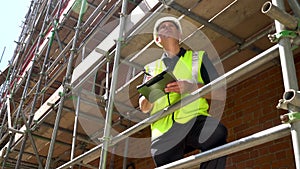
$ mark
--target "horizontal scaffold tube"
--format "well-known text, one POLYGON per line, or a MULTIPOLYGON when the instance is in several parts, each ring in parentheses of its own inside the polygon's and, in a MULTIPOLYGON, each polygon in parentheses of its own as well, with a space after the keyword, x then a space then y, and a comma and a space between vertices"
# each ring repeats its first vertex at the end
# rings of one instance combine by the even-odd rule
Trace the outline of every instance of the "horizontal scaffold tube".
MULTIPOLYGON (((182 106, 186 105, 195 100, 209 93, 213 88, 215 89, 219 87, 223 86, 224 82, 230 83, 246 74, 247 73, 252 71, 256 69, 266 63, 277 57, 279 54, 278 50, 279 46, 278 43, 270 48, 249 60, 233 69, 215 80, 199 89, 194 92, 189 96, 181 100, 181 102, 173 105, 169 107, 164 111, 155 114, 133 126, 112 138, 112 144, 115 144, 123 140, 133 134, 147 127, 152 123, 161 118, 169 114, 178 109, 182 106)), ((72 160, 57 168, 58 169, 68 168, 74 164, 80 163, 82 161, 92 156, 95 156, 95 154, 100 155, 100 149, 103 145, 101 144, 84 153, 78 156, 72 160)))
POLYGON ((188 168, 192 166, 199 165, 200 163, 208 161, 214 159, 240 151, 256 146, 284 137, 290 135, 290 124, 282 124, 275 127, 270 128, 265 130, 251 135, 232 142, 226 144, 210 150, 194 155, 190 156, 174 162, 168 164, 157 168, 155 169, 170 169, 168 168, 177 169, 188 168))
POLYGON ((288 28, 293 30, 297 29, 298 25, 298 21, 297 21, 296 17, 293 16, 282 10, 276 6, 271 3, 273 2, 267 1, 268 2, 264 3, 261 9, 262 13, 266 14, 267 15, 271 18, 275 20, 277 20, 288 28))

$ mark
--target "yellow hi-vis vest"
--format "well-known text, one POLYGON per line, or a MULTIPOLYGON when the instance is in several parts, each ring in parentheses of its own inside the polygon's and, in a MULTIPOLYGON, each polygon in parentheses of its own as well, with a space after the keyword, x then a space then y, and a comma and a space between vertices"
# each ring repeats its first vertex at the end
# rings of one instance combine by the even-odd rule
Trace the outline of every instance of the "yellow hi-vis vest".
MULTIPOLYGON (((171 128, 174 120, 175 122, 183 124, 200 115, 209 116, 208 111, 209 106, 205 98, 200 98, 198 99, 183 107, 182 107, 171 114, 155 122, 151 125, 152 140, 160 136, 171 128)), ((195 52, 191 51, 186 51, 183 57, 180 57, 173 71, 173 73, 178 80, 187 80, 195 82, 195 86, 198 83, 204 83, 200 73, 200 69, 202 64, 202 60, 204 53, 204 51, 195 52)), ((190 94, 180 94, 172 92, 154 102, 153 108, 150 114, 152 115, 175 103, 179 101, 190 94)), ((161 58, 145 66, 145 71, 154 76, 162 72, 166 67, 161 58)))

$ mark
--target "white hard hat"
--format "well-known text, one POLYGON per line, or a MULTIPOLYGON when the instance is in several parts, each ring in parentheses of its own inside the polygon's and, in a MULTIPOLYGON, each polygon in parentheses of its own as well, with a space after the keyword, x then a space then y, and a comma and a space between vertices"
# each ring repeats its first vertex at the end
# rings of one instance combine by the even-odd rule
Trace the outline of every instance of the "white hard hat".
POLYGON ((162 23, 167 21, 172 22, 176 25, 181 34, 182 34, 182 30, 181 25, 178 19, 174 17, 168 16, 166 17, 164 17, 157 20, 154 27, 153 34, 153 38, 156 44, 157 45, 162 48, 162 46, 158 41, 157 43, 158 32, 158 28, 162 23))

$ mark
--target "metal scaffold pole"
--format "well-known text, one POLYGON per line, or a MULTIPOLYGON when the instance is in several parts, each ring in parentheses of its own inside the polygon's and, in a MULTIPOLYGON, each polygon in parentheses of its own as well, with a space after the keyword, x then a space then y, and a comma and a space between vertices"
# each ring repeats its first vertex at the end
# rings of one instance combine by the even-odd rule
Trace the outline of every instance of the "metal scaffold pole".
MULTIPOLYGON (((5 113, 1 123, 1 127, 0 127, 0 138, 4 137, 5 135, 3 135, 4 127, 5 126, 6 118, 8 117, 8 111, 7 110, 5 110, 5 113)), ((6 104, 6 105, 3 105, 3 109, 6 109, 6 105, 9 106, 9 105, 6 104)), ((2 113, 1 113, 1 116, 2 116, 2 113)))
POLYGON ((127 11, 127 0, 123 0, 122 2, 122 6, 120 16, 120 23, 119 38, 117 41, 113 67, 111 84, 106 113, 106 117, 103 138, 103 145, 101 151, 99 169, 105 169, 106 167, 107 151, 111 140, 110 136, 112 116, 113 109, 114 105, 113 106, 115 94, 117 81, 119 63, 122 43, 123 43, 125 38, 124 36, 126 11, 127 11))
MULTIPOLYGON (((39 79, 37 83, 37 85, 35 89, 36 90, 35 93, 31 106, 30 116, 28 122, 28 126, 30 126, 33 121, 35 110, 36 104, 40 95, 40 89, 42 84, 43 78, 44 78, 46 74, 45 75, 46 64, 47 64, 50 53, 51 48, 54 40, 54 35, 56 34, 57 28, 57 23, 54 23, 52 33, 49 39, 48 47, 45 55, 44 60, 40 73, 39 79)), ((22 158, 23 152, 25 148, 28 136, 26 133, 25 133, 21 147, 16 165, 16 169, 19 168, 22 158)), ((50 0, 48 5, 50 6, 52 2, 50 0)), ((46 13, 49 14, 49 12, 46 13)), ((37 52, 39 52, 38 49, 37 52)), ((45 18, 48 19, 50 18, 45 18)), ((49 8, 48 9, 49 11, 49 8)))
MULTIPOLYGON (((123 155, 123 164, 122 169, 126 169, 128 164, 128 158, 127 160, 129 145, 129 138, 126 138, 125 141, 125 145, 123 155)), ((126 78, 126 82, 127 84, 130 80, 130 79, 134 77, 135 72, 135 68, 131 67, 129 67, 128 73, 126 78)), ((132 125, 131 124, 130 122, 128 126, 132 125)))
POLYGON ((243 150, 269 142, 289 135, 290 124, 281 124, 281 125, 274 127, 268 129, 254 134, 226 144, 212 149, 195 155, 190 156, 174 162, 165 165, 157 168, 155 169, 178 169, 189 168, 192 166, 198 165, 201 163, 227 155, 238 152, 243 150))
MULTIPOLYGON (((9 81, 8 83, 9 77, 9 76, 11 73, 11 69, 12 67, 10 63, 9 66, 8 72, 5 79, 5 84, 4 82, 3 86, 4 84, 3 89, 0 94, 2 95, 2 92, 5 92, 3 91, 7 89, 4 89, 9 87, 9 81)), ((6 112, 6 108, 4 104, 0 105, 2 106, 0 110, 0 116, 2 116, 2 114, 5 110, 6 112)), ((7 93, 6 92, 5 97, 2 101, 2 103, 6 102, 7 98, 9 99, 8 96, 9 98, 8 94, 8 90, 7 93)), ((2 127, 0 133, 0 139, 2 135, 2 127)), ((6 121, 1 122, 4 124, 5 122, 6 121)))
MULTIPOLYGON (((299 89, 297 79, 295 66, 290 39, 298 37, 299 25, 299 19, 285 12, 285 6, 283 0, 272 0, 272 2, 268 1, 264 4, 261 11, 271 18, 275 20, 276 34, 269 36, 271 41, 278 42, 282 74, 285 91, 283 95, 283 99, 280 100, 277 108, 288 110, 288 113, 281 116, 282 122, 291 124, 291 133, 294 153, 296 168, 300 169, 300 150, 299 146, 300 140, 300 106, 299 89)), ((298 10, 299 2, 293 1, 288 1, 292 4, 298 4, 291 9, 298 10)), ((296 14, 298 13, 294 11, 296 14)))
POLYGON ((50 18, 50 19, 55 30, 55 37, 58 44, 60 50, 63 51, 63 46, 61 42, 60 37, 57 30, 58 28, 59 18, 62 7, 63 1, 65 0, 60 0, 59 3, 59 5, 55 18, 50 18))
MULTIPOLYGON (((79 89, 77 95, 78 93, 78 96, 76 102, 75 114, 74 121, 73 133, 72 138, 72 142, 71 153, 70 160, 73 160, 75 156, 76 141, 78 125, 79 121, 80 104, 81 98, 81 89, 79 89)), ((84 54, 82 54, 82 60, 84 60, 84 54)), ((70 167, 73 169, 73 166, 70 167)), ((82 50, 85 51, 85 49, 82 50)))
MULTIPOLYGON (((70 160, 73 160, 75 155, 76 142, 77 132, 79 120, 80 103, 80 101, 81 97, 79 93, 78 95, 76 105, 75 115, 74 122, 73 132, 72 141, 71 153, 70 160)), ((73 167, 74 166, 70 167, 73 168, 73 167)), ((80 93, 80 90, 79 91, 80 93)))
POLYGON ((49 147, 46 163, 45 169, 49 169, 51 165, 51 163, 53 152, 55 142, 59 125, 62 112, 64 106, 63 105, 65 100, 66 94, 67 93, 68 93, 70 89, 69 86, 71 79, 72 73, 72 69, 74 57, 77 51, 76 46, 77 40, 79 36, 80 30, 80 24, 81 26, 82 18, 84 13, 84 9, 87 4, 86 0, 82 0, 78 19, 77 22, 76 29, 72 45, 72 47, 69 59, 65 78, 63 81, 63 91, 61 96, 60 101, 59 107, 56 116, 55 123, 52 134, 51 141, 49 147))
MULTIPOLYGON (((292 89, 292 90, 297 91, 299 90, 298 85, 295 66, 290 39, 289 37, 281 37, 278 42, 279 46, 279 50, 281 65, 283 80, 284 84, 285 92, 287 92, 292 89)), ((296 168, 300 169, 300 146, 299 148, 300 140, 300 121, 298 120, 294 120, 296 121, 291 122, 291 131, 292 141, 294 153, 296 168)), ((299 115, 300 109, 299 104, 290 104, 287 106, 289 114, 294 113, 298 113, 299 115)), ((280 32, 285 31, 285 25, 282 25, 279 21, 275 20, 275 25, 277 33, 282 33, 280 32)), ((280 9, 284 11, 285 9, 283 0, 272 0, 272 3, 280 9)), ((293 23, 292 26, 288 25, 288 28, 292 28, 293 23)), ((295 22, 297 26, 297 19, 295 22)))

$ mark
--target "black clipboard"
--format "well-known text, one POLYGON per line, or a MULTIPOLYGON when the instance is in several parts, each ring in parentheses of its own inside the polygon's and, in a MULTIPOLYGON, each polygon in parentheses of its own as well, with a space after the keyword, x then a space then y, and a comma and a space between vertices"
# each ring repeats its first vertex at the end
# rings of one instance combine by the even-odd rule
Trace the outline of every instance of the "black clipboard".
POLYGON ((152 103, 166 94, 164 91, 165 86, 169 83, 172 82, 177 81, 173 73, 166 70, 164 71, 152 78, 148 81, 138 86, 137 87, 138 92, 142 94, 146 99, 152 103))

